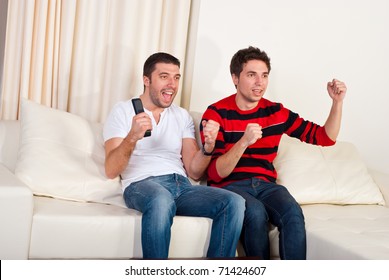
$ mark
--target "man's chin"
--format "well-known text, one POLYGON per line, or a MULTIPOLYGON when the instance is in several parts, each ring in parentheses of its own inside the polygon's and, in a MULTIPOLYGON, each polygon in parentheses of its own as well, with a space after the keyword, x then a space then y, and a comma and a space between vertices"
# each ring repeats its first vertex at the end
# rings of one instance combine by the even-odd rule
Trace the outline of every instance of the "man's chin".
POLYGON ((166 108, 170 107, 173 102, 173 100, 172 100, 168 102, 164 101, 160 103, 160 105, 162 108, 166 108))

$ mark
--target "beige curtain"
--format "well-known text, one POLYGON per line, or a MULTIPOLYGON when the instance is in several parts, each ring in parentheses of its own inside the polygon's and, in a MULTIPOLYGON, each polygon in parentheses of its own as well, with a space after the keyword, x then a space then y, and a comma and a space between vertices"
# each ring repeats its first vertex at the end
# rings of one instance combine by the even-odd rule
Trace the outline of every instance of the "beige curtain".
MULTIPOLYGON (((26 98, 51 107, 74 113, 92 121, 103 122, 115 102, 139 95, 143 91, 142 74, 144 60, 151 54, 157 51, 170 52, 182 61, 181 71, 184 72, 187 38, 191 5, 191 0, 35 0, 11 0, 8 7, 7 27, 0 115, 1 119, 18 119, 20 98, 26 98)), ((180 104, 181 94, 176 97, 175 103, 180 104)))

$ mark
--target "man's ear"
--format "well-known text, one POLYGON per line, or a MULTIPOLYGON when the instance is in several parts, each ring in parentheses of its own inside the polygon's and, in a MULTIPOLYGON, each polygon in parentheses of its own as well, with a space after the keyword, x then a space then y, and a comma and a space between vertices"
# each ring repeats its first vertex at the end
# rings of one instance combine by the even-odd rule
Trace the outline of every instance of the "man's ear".
POLYGON ((144 86, 149 86, 150 84, 150 80, 147 76, 143 76, 143 80, 144 86))
POLYGON ((232 80, 235 86, 236 89, 237 87, 238 82, 239 84, 239 77, 234 74, 232 74, 232 80))

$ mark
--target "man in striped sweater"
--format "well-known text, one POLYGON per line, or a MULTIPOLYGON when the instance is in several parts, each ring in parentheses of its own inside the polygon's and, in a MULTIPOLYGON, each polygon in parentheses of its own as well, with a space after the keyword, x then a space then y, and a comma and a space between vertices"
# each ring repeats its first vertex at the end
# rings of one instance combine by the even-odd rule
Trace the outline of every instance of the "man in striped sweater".
MULTIPOLYGON (((306 238, 304 218, 301 208, 285 187, 276 183, 277 173, 273 165, 282 134, 286 134, 311 144, 325 146, 334 145, 340 129, 343 101, 347 90, 345 84, 335 78, 327 84, 327 91, 332 100, 332 106, 324 127, 305 120, 279 103, 272 102, 262 97, 268 85, 268 79, 271 68, 269 58, 266 53, 255 47, 250 47, 238 51, 231 60, 230 70, 237 92, 209 106, 203 116, 203 120, 212 120, 219 123, 220 127, 214 151, 205 151, 207 155, 212 155, 212 159, 208 168, 208 184, 215 187, 221 187, 241 195, 246 201, 246 210, 241 239, 247 256, 258 256, 264 259, 269 259, 268 221, 277 227, 280 233, 279 240, 280 255, 281 259, 306 259, 306 238)), ((206 127, 200 127, 201 131, 206 131, 206 127)))

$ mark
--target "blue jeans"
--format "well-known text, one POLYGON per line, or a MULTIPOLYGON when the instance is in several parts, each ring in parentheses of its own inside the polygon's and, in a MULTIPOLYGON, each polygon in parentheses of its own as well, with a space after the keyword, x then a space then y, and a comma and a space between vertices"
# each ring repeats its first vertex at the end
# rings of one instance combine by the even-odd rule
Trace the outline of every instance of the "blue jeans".
POLYGON ((174 215, 206 217, 213 219, 209 248, 207 252, 207 257, 211 258, 224 257, 231 257, 235 256, 236 248, 240 235, 244 218, 245 204, 244 199, 238 195, 221 189, 205 186, 193 186, 186 177, 176 174, 170 174, 161 176, 153 176, 137 182, 131 183, 125 190, 123 195, 127 207, 135 209, 142 212, 142 243, 143 257, 150 259, 166 259, 168 255, 171 233, 171 227, 174 215))
POLYGON ((279 229, 279 247, 280 259, 306 259, 306 239, 305 224, 302 209, 285 187, 274 183, 265 181, 257 178, 250 179, 236 182, 225 187, 225 189, 229 190, 242 196, 246 201, 246 209, 241 238, 244 249, 247 256, 258 256, 263 259, 269 259, 270 255, 268 229, 268 221, 279 229))

